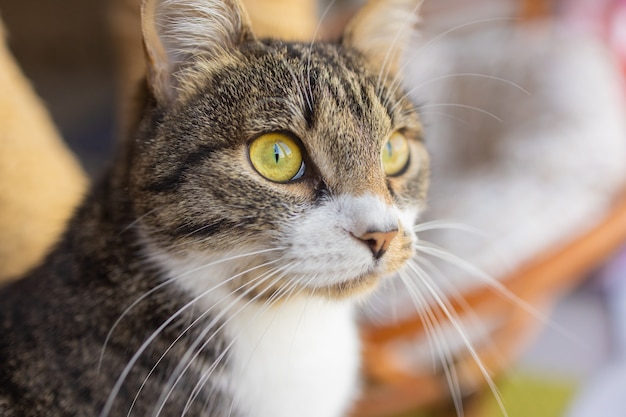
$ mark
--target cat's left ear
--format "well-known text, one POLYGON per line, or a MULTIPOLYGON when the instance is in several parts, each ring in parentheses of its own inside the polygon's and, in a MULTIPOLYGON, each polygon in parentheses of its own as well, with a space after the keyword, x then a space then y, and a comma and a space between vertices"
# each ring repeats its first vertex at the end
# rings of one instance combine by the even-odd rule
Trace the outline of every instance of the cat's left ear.
POLYGON ((158 102, 163 105, 176 99, 182 86, 199 64, 204 65, 230 59, 236 51, 236 47, 242 43, 254 39, 248 17, 239 0, 143 0, 141 10, 143 39, 148 62, 148 80, 150 87, 158 102))
POLYGON ((345 46, 354 48, 361 52, 375 68, 387 74, 396 74, 400 67, 406 51, 412 39, 416 34, 416 27, 419 20, 418 13, 420 7, 424 0, 370 0, 349 23, 342 37, 342 41, 345 46))

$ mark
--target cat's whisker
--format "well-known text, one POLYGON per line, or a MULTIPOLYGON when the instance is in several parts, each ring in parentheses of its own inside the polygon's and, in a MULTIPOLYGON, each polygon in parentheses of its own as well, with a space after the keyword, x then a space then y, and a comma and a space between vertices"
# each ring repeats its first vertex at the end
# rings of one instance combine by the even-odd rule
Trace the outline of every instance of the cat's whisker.
POLYGON ((399 318, 397 306, 397 303, 390 303, 387 301, 397 299, 398 293, 397 295, 396 285, 394 285, 395 279, 382 279, 380 285, 380 291, 375 291, 367 297, 360 300, 363 306, 368 307, 360 309, 360 314, 369 322, 378 325, 383 325, 389 323, 396 323, 399 318), (382 310, 383 306, 391 308, 391 313, 386 315, 382 310))
MULTIPOLYGON (((271 307, 273 302, 286 296, 283 303, 279 305, 277 310, 272 319, 267 325, 265 330, 256 345, 252 350, 247 361, 242 368, 243 369, 247 368, 254 355, 254 354, 265 337, 270 327, 283 308, 286 303, 297 288, 296 296, 302 293, 306 287, 315 277, 312 277, 309 281, 303 285, 299 285, 296 281, 291 282, 288 286, 279 288, 279 290, 266 299, 261 307, 248 322, 240 331, 235 338, 236 340, 247 326, 253 323, 255 319, 266 312, 271 307)), ((230 349, 235 342, 235 340, 233 340, 226 350, 230 349)), ((231 405, 231 409, 233 408, 236 399, 234 397, 231 405)), ((280 279, 286 275, 284 271, 279 278, 280 279)), ((207 380, 210 375, 207 375, 206 378, 207 380)))
MULTIPOLYGON (((409 89, 404 91, 400 99, 392 108, 392 113, 400 105, 402 100, 415 94, 416 92, 430 84, 439 81, 443 81, 454 78, 469 77, 499 82, 511 86, 527 96, 531 96, 533 94, 517 83, 513 81, 500 77, 494 75, 477 73, 452 73, 450 74, 446 74, 432 78, 412 87, 409 89)), ((390 89, 399 89, 401 86, 400 82, 402 81, 403 77, 397 76, 390 85, 390 89)), ((424 110, 425 106, 420 106, 420 110, 424 110)), ((387 100, 392 99, 389 96, 387 100)), ((462 121, 460 118, 458 121, 462 121)))
POLYGON ((424 105, 420 108, 425 109, 443 107, 449 107, 473 110, 477 112, 481 113, 490 117, 501 123, 504 123, 504 120, 491 112, 476 106, 466 104, 458 103, 432 103, 424 105))
MULTIPOLYGON (((253 324, 256 318, 263 314, 271 307, 273 302, 281 297, 291 289, 297 286, 297 282, 293 282, 287 287, 280 288, 268 298, 248 321, 233 338, 229 344, 214 363, 202 376, 194 388, 187 402, 183 415, 187 412, 192 403, 199 394, 201 389, 206 383, 218 365, 236 342, 240 336, 249 325, 253 324)), ((274 320, 277 316, 282 306, 278 306, 278 310, 272 319, 268 324, 260 339, 253 350, 246 364, 244 364, 243 369, 247 367, 254 353, 262 341, 274 320)), ((261 293, 254 298, 259 298, 263 296, 265 291, 269 290, 285 276, 285 272, 283 270, 280 275, 276 277, 272 284, 261 293)), ((234 406, 231 403, 231 408, 234 406)))
POLYGON ((462 314, 468 325, 472 327, 478 335, 481 335, 481 343, 491 356, 499 365, 504 366, 506 363, 505 359, 491 337, 487 328, 487 323, 479 316, 471 305, 467 301, 464 295, 459 290, 456 285, 441 272, 434 263, 424 257, 420 257, 419 263, 417 259, 410 260, 418 267, 422 267, 427 268, 430 273, 431 279, 434 283, 434 277, 436 276, 442 292, 449 298, 455 301, 460 308, 460 313, 462 314))
POLYGON ((420 116, 423 116, 432 115, 445 117, 449 119, 457 122, 465 126, 470 127, 473 125, 471 123, 456 116, 452 115, 448 113, 435 111, 420 111, 420 116))
POLYGON ((492 392, 495 400, 504 417, 509 417, 501 396, 495 383, 491 377, 489 371, 485 366, 464 329, 456 313, 447 300, 445 295, 441 294, 436 285, 431 281, 427 275, 413 264, 409 262, 408 267, 416 273, 421 279, 420 281, 428 293, 457 333, 464 345, 467 351, 474 361, 489 388, 492 392))
POLYGON ((449 220, 437 219, 439 220, 434 220, 422 222, 417 224, 413 227, 413 231, 417 233, 428 231, 437 230, 453 230, 465 232, 486 237, 486 235, 483 231, 478 228, 471 225, 454 221, 449 220))
POLYGON ((145 213, 140 216, 139 216, 134 220, 119 231, 119 235, 121 235, 135 227, 137 224, 141 222, 141 220, 157 211, 157 208, 152 208, 154 209, 149 210, 145 213))
MULTIPOLYGON (((389 77, 389 73, 395 60, 392 60, 394 54, 398 52, 396 49, 398 46, 398 42, 400 39, 401 34, 405 34, 409 25, 413 26, 418 19, 417 15, 417 11, 421 7, 425 0, 418 1, 411 12, 406 14, 403 20, 399 26, 393 39, 387 50, 377 78, 376 89, 375 91, 380 92, 382 82, 389 77)), ((410 29, 408 32, 413 33, 410 29)))
POLYGON ((118 378, 109 395, 100 415, 100 417, 107 417, 113 405, 115 399, 124 382, 135 364, 140 357, 147 348, 161 333, 167 327, 184 312, 194 305, 208 294, 216 289, 225 285, 229 282, 252 271, 275 263, 275 261, 271 261, 254 267, 239 273, 221 282, 217 285, 201 293, 186 304, 173 314, 158 327, 144 342, 130 359, 118 378))
MULTIPOLYGON (((215 222, 217 223, 210 223, 200 226, 199 226, 195 229, 190 231, 184 235, 180 236, 183 238, 188 238, 197 234, 207 229, 213 228, 219 224, 219 222, 215 222)), ((187 224, 180 226, 179 229, 181 229, 189 225, 188 222, 187 224)))
POLYGON ((478 78, 495 81, 508 85, 518 90, 524 94, 528 96, 532 96, 532 93, 527 90, 517 83, 513 81, 500 77, 493 75, 477 73, 467 73, 464 72, 460 73, 455 73, 447 74, 436 77, 434 77, 415 86, 406 92, 407 95, 410 95, 421 88, 432 83, 439 81, 448 80, 448 79, 465 77, 478 78))
MULTIPOLYGON (((206 347, 224 327, 223 324, 214 331, 213 326, 217 324, 217 320, 212 320, 195 339, 193 343, 188 347, 186 352, 180 360, 174 372, 172 372, 169 379, 165 385, 153 411, 153 416, 158 417, 162 411, 177 385, 178 385, 188 370, 206 347), (213 332, 209 338, 205 340, 205 338, 212 330, 213 332), (204 339, 205 341, 200 347, 200 344, 204 339)), ((217 367, 228 352, 230 343, 212 363, 206 371, 212 373, 217 367)), ((183 416, 186 412, 187 408, 191 403, 188 400, 183 410, 183 416)), ((245 305, 247 305, 260 295, 256 295, 245 305)), ((190 394, 192 397, 196 391, 195 387, 190 394)), ((224 312, 228 311, 229 307, 224 312)))
MULTIPOLYGON (((278 247, 265 249, 234 255, 219 259, 215 261, 208 263, 165 280, 161 283, 149 290, 127 307, 124 310, 113 324, 106 337, 101 350, 98 363, 97 370, 98 374, 100 371, 102 362, 104 357, 105 351, 112 334, 124 317, 130 313, 130 311, 147 298, 161 289, 176 282, 185 277, 202 270, 214 266, 227 262, 244 258, 283 250, 284 248, 278 247)), ((224 281, 215 286, 214 288, 219 288, 231 281, 224 281)), ((238 278, 234 277, 230 280, 238 278)))
POLYGON ((214 330, 214 326, 227 314, 229 310, 235 306, 251 292, 271 278, 274 274, 282 269, 282 267, 270 273, 266 273, 264 277, 234 299, 226 306, 221 308, 220 312, 215 316, 191 345, 177 367, 172 373, 165 386, 163 393, 157 403, 161 405, 154 411, 153 416, 156 417, 160 414, 171 394, 193 362, 203 350, 236 315, 242 311, 262 294, 263 291, 258 295, 254 297, 243 305, 216 329, 214 330), (198 349, 198 347, 209 331, 213 331, 211 335, 198 349), (192 352, 196 351, 192 356, 192 352))
MULTIPOLYGON (((205 370, 191 391, 181 414, 181 417, 185 416, 191 407, 193 403, 200 394, 202 390, 214 372, 235 344, 239 337, 243 333, 243 329, 232 338, 229 344, 225 347, 217 358, 213 362, 209 368, 205 370)), ((250 304, 264 295, 265 290, 264 290, 250 300, 250 304)), ((252 321, 261 313, 259 311, 250 321, 252 321)), ((197 353, 198 355, 203 350, 205 346, 202 346, 197 353)), ((231 412, 234 407, 234 398, 231 404, 231 412)), ((279 281, 279 279, 275 279, 270 287, 279 281)), ((235 313, 234 317, 238 313, 235 313)))
POLYGON ((526 302, 510 290, 498 280, 478 268, 469 262, 432 243, 421 240, 414 245, 417 252, 432 256, 457 267, 471 276, 480 279, 482 283, 487 285, 498 292, 513 303, 523 308, 530 314, 541 321, 542 324, 549 325, 549 319, 544 315, 540 313, 531 305, 526 302))
MULTIPOLYGON (((130 416, 132 409, 145 385, 158 366, 179 340, 207 316, 210 312, 224 301, 229 298, 231 294, 242 290, 249 285, 269 274, 268 272, 263 274, 249 280, 242 284, 231 293, 225 295, 209 308, 202 312, 199 316, 194 319, 192 323, 185 328, 174 341, 173 340, 165 351, 164 351, 148 373, 137 392, 128 412, 127 416, 130 416)), ((252 272, 249 270, 245 272, 252 272)))
POLYGON ((443 32, 429 40, 427 43, 421 46, 418 52, 422 53, 447 36, 461 29, 464 29, 468 27, 477 25, 481 25, 485 23, 504 22, 512 22, 520 20, 519 18, 515 17, 492 17, 490 18, 477 19, 469 22, 465 22, 457 25, 443 32))
POLYGON ((307 61, 305 66, 306 72, 306 83, 308 96, 307 103, 309 103, 309 109, 312 113, 314 106, 314 98, 310 80, 311 80, 311 59, 313 50, 313 46, 317 39, 321 30, 323 23, 327 16, 330 11, 335 4, 337 0, 331 0, 326 7, 322 13, 315 30, 311 38, 311 41, 308 47, 309 52, 307 57, 307 61))
POLYGON ((572 342, 579 345, 583 343, 575 334, 559 325, 553 321, 544 313, 513 292, 499 280, 481 270, 469 262, 438 246, 432 243, 423 240, 416 243, 414 246, 417 252, 432 256, 450 264, 469 274, 469 276, 482 280, 480 281, 515 305, 521 308, 540 323, 558 333, 572 342))
MULTIPOLYGON (((487 23, 510 21, 518 20, 518 18, 510 17, 496 17, 494 18, 478 19, 470 22, 466 22, 453 27, 443 32, 432 38, 410 54, 406 56, 400 68, 389 85, 389 89, 384 103, 386 107, 396 93, 402 86, 402 78, 405 77, 404 73, 409 65, 411 65, 415 58, 422 54, 449 35, 459 30, 475 25, 487 23)), ((404 92, 399 102, 410 93, 408 92, 404 92)), ((511 83, 513 82, 503 79, 501 80, 507 83, 511 83)), ((524 90, 519 85, 518 87, 524 90)))
POLYGON ((413 282, 405 270, 398 272, 398 277, 408 292, 414 308, 425 327, 429 351, 432 352, 432 361, 433 371, 437 370, 437 357, 440 357, 440 362, 444 360, 440 356, 446 351, 443 349, 439 349, 439 346, 435 346, 435 343, 439 344, 439 331, 438 322, 429 304, 417 287, 417 283, 413 282))
MULTIPOLYGON (((183 416, 187 412, 192 403, 199 394, 201 389, 206 383, 219 364, 223 359, 247 327, 249 325, 253 323, 255 319, 265 312, 271 305, 274 300, 280 297, 279 293, 284 289, 280 288, 277 292, 273 293, 262 305, 248 322, 248 324, 244 325, 225 348, 219 356, 201 377, 191 392, 183 411, 183 416)), ((258 294, 250 300, 230 317, 223 325, 225 327, 229 321, 233 320, 237 315, 251 304, 264 296, 266 292, 272 289, 285 276, 284 268, 278 268, 271 272, 271 275, 276 275, 280 272, 278 276, 274 277, 271 283, 258 294)), ((198 355, 205 348, 207 343, 206 343, 198 349, 196 355, 198 355)), ((222 327, 214 332, 218 333, 222 327)), ((190 362, 196 359, 193 357, 190 362)), ((290 284, 294 285, 295 283, 290 284)))
MULTIPOLYGON (((300 101, 300 108, 305 108, 305 103, 311 113, 313 110, 313 105, 312 98, 310 99, 306 92, 304 91, 304 87, 301 82, 296 75, 293 68, 287 60, 283 58, 282 61, 289 73, 293 80, 293 84, 296 88, 298 92, 298 97, 300 101)), ((299 109, 293 112, 295 114, 301 113, 299 109)))
MULTIPOLYGON (((484 324, 481 320, 475 313, 474 309, 467 302, 464 296, 456 287, 453 283, 446 279, 445 275, 438 269, 434 263, 423 257, 418 259, 413 259, 409 261, 413 266, 417 270, 421 271, 420 275, 420 279, 425 279, 432 283, 433 287, 437 289, 442 299, 446 300, 449 310, 454 313, 455 317, 459 323, 463 323, 463 320, 459 314, 461 313, 468 323, 476 329, 478 329, 478 334, 487 334, 484 324), (451 304, 450 300, 455 300, 460 308, 460 312, 451 304), (438 276, 439 280, 435 281, 434 276, 438 276), (424 269, 428 269, 428 274, 424 269)), ((491 339, 486 337, 486 342, 493 348, 492 350, 495 354, 498 350, 490 343, 491 339)))
MULTIPOLYGON (((405 275, 401 273, 400 277, 408 291, 425 325, 427 331, 429 343, 431 350, 438 357, 451 393, 454 406, 458 416, 462 417, 463 413, 461 389, 454 361, 448 340, 441 326, 442 319, 439 312, 433 311, 423 292, 417 286, 418 282, 422 284, 425 278, 425 274, 418 268, 414 269, 410 267, 420 280, 412 281, 405 275)), ((428 290, 424 293, 428 294, 428 290)))

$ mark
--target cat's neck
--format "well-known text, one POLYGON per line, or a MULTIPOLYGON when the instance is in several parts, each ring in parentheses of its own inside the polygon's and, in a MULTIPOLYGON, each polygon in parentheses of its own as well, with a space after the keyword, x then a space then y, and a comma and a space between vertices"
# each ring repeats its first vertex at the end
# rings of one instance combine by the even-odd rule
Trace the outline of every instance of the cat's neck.
POLYGON ((330 300, 298 294, 277 301, 266 298, 255 299, 241 289, 233 291, 226 283, 241 267, 242 258, 235 254, 226 254, 221 258, 192 259, 174 256, 158 249, 145 242, 146 238, 139 235, 145 259, 159 271, 157 285, 181 291, 178 307, 168 319, 175 322, 192 314, 190 321, 203 324, 190 327, 199 333, 198 338, 190 338, 208 346, 220 346, 210 360, 195 360, 192 369, 199 375, 206 375, 216 372, 211 361, 228 363, 227 371, 237 383, 228 388, 235 399, 236 407, 243 415, 254 415, 260 417, 277 417, 335 415, 341 411, 345 411, 358 392, 358 376, 360 349, 357 327, 354 318, 354 300, 330 300), (281 393, 278 397, 270 393, 281 393))
POLYGON ((244 414, 262 417, 287 417, 296 415, 306 417, 335 415, 339 409, 345 411, 358 392, 358 374, 360 351, 357 329, 353 319, 353 309, 351 303, 308 298, 299 298, 266 309, 250 308, 245 309, 231 320, 228 330, 233 341, 232 356, 233 372, 242 376, 234 390, 239 401, 238 406, 244 414), (273 401, 267 399, 269 392, 280 392, 280 398, 273 401))
POLYGON ((219 284, 227 281, 236 269, 237 257, 230 262, 214 264, 207 262, 203 265, 175 261, 162 256, 158 261, 171 279, 181 279, 178 283, 195 301, 194 310, 213 313, 213 332, 225 341, 231 373, 236 376, 237 384, 231 387, 239 411, 244 415, 254 415, 260 417, 275 417, 335 415, 341 410, 345 411, 358 392, 358 377, 360 345, 354 314, 354 300, 331 300, 309 295, 295 294, 277 301, 265 298, 246 297, 244 289, 233 291, 219 284), (271 397, 271 392, 281 392, 280 397, 271 397))

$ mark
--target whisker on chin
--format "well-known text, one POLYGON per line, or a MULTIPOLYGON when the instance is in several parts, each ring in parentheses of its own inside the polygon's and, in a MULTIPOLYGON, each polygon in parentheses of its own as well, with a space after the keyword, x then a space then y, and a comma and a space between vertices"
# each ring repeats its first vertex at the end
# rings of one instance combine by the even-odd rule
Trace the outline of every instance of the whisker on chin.
MULTIPOLYGON (((244 370, 249 364, 255 351, 262 341, 271 325, 290 298, 294 298, 303 293, 308 286, 319 277, 312 275, 305 283, 301 284, 296 281, 292 281, 289 285, 280 288, 267 299, 260 308, 249 321, 248 324, 252 323, 256 317, 266 312, 272 305, 274 301, 281 299, 284 302, 280 304, 273 318, 268 324, 258 343, 251 353, 248 361, 243 367, 244 370)), ((285 266, 280 276, 276 278, 275 283, 281 279, 292 270, 298 267, 293 263, 285 266)), ((226 349, 229 350, 247 325, 245 325, 235 337, 226 349)), ((204 382, 201 381, 201 385, 205 384, 214 369, 210 369, 204 378, 204 382)), ((238 398, 234 397, 231 403, 231 412, 238 398)), ((305 302, 311 302, 310 298, 305 302)), ((269 288, 273 286, 272 284, 269 288)))
MULTIPOLYGON (((213 364, 203 373, 191 392, 183 411, 182 416, 186 414, 206 383, 210 378, 217 367, 228 353, 239 337, 247 326, 246 324, 233 338, 213 364)), ((273 278, 272 283, 250 300, 229 318, 215 333, 218 333, 228 322, 232 320, 249 305, 261 298, 265 295, 265 292, 271 290, 280 280, 284 278, 284 268, 279 268, 268 274, 268 279, 275 275, 282 269, 281 274, 273 278)), ((275 293, 266 300, 262 306, 249 321, 248 324, 252 323, 259 315, 264 313, 271 305, 273 299, 279 298, 279 294, 275 293)), ((195 355, 197 355, 203 350, 207 343, 204 344, 195 355)), ((292 282, 292 286, 296 284, 292 282)), ((195 360, 192 357, 191 361, 195 360)), ((233 406, 231 403, 231 410, 233 406)))
POLYGON ((416 243, 415 248, 418 253, 429 255, 455 266, 467 273, 471 276, 479 279, 485 284, 516 305, 524 309, 524 311, 532 316, 541 323, 559 332, 568 337, 573 337, 570 333, 556 325, 544 314, 542 313, 533 306, 507 288, 503 283, 478 268, 469 262, 432 243, 423 240, 416 243))
MULTIPOLYGON (((165 385, 162 395, 157 402, 158 408, 154 408, 153 417, 159 416, 163 408, 176 387, 193 362, 220 331, 226 327, 236 316, 254 301, 263 295, 264 291, 262 291, 243 305, 231 316, 216 329, 213 328, 227 313, 233 307, 259 286, 263 284, 284 267, 262 274, 263 278, 245 291, 246 292, 240 294, 225 307, 221 309, 219 314, 213 318, 187 350, 187 352, 173 372, 165 385), (200 343, 210 331, 214 331, 199 348, 200 343)), ((274 278, 273 285, 281 278, 274 278)), ((221 359, 226 353, 223 352, 220 356, 221 359)), ((220 359, 214 365, 216 366, 222 360, 220 359)), ((211 368, 215 368, 212 364, 211 368)))
MULTIPOLYGON (((421 269, 428 268, 427 275, 431 277, 437 276, 440 279, 436 282, 444 284, 441 288, 442 295, 444 295, 458 304, 459 312, 470 326, 474 329, 476 334, 483 335, 489 334, 486 324, 479 316, 471 305, 467 301, 464 295, 456 287, 437 267, 433 262, 425 258, 420 258, 418 262, 414 259, 415 266, 421 269)), ((481 342, 488 350, 491 356, 502 366, 506 363, 500 351, 493 341, 491 337, 488 336, 481 339, 481 342)), ((435 282, 432 277, 431 282, 435 282)), ((456 308, 451 309, 456 311, 456 308)), ((459 317, 459 322, 462 322, 459 317)))
MULTIPOLYGON (((205 291, 180 308, 177 312, 172 315, 153 332, 144 342, 131 358, 118 378, 108 397, 99 417, 106 417, 110 411, 116 398, 118 393, 127 377, 139 358, 147 348, 161 333, 167 327, 184 312, 195 304, 209 293, 242 275, 256 269, 272 264, 274 262, 266 262, 268 263, 251 268, 232 277, 205 291)), ((191 273, 187 271, 174 279, 179 279, 183 276, 191 273)), ((203 265, 205 266, 195 269, 196 271, 207 267, 207 265, 203 265)))
MULTIPOLYGON (((263 303, 261 307, 257 311, 233 338, 220 357, 216 362, 220 362, 235 343, 239 337, 249 325, 253 323, 256 318, 263 314, 271 307, 273 302, 281 298, 287 293, 298 287, 298 283, 294 281, 289 286, 280 288, 267 299, 263 303)), ((211 366, 202 376, 194 388, 190 397, 185 407, 185 411, 189 408, 203 387, 209 379, 215 370, 215 366, 211 366)), ((265 337, 271 325, 284 305, 279 306, 277 311, 271 321, 267 324, 266 328, 254 349, 253 349, 247 362, 243 365, 242 369, 247 368, 255 352, 265 337)), ((270 289, 284 277, 286 273, 283 270, 280 275, 276 277, 272 284, 256 297, 262 297, 264 292, 270 289)), ((231 405, 231 411, 234 407, 236 398, 233 398, 231 405)), ((303 291, 305 287, 301 287, 299 292, 303 291)))
MULTIPOLYGON (((161 289, 181 279, 194 273, 213 266, 226 262, 252 256, 259 255, 271 252, 285 250, 281 247, 274 247, 276 248, 265 249, 227 257, 214 261, 167 279, 145 293, 135 301, 128 306, 114 323, 108 333, 103 344, 100 354, 97 369, 98 374, 100 371, 106 348, 114 330, 115 330, 123 318, 135 307, 144 300, 161 289)), ((218 288, 226 284, 231 281, 227 280, 214 287, 218 288)), ((230 280, 237 278, 233 277, 230 280)))
MULTIPOLYGON (((181 332, 161 355, 147 375, 144 379, 134 398, 129 410, 128 415, 129 416, 143 388, 158 366, 179 340, 183 338, 194 326, 200 322, 216 307, 223 301, 225 301, 231 294, 242 290, 247 286, 251 284, 255 281, 263 278, 265 274, 261 274, 261 275, 241 285, 232 292, 224 296, 212 306, 204 311, 190 324, 181 332)), ((243 273, 251 272, 251 268, 243 273)))
POLYGON ((448 339, 441 324, 444 318, 441 315, 441 311, 432 309, 425 295, 429 291, 421 291, 417 284, 424 284, 425 275, 416 265, 415 268, 411 268, 416 273, 419 280, 415 281, 411 281, 403 274, 401 278, 409 292, 417 309, 419 303, 422 307, 422 313, 420 316, 424 321, 427 331, 431 338, 429 338, 429 344, 432 350, 439 358, 439 362, 442 366, 450 390, 457 415, 461 417, 463 413, 462 402, 462 394, 459 380, 455 365, 454 358, 448 339))
POLYGON ((374 323, 377 325, 383 325, 390 322, 393 323, 397 322, 399 317, 396 302, 389 303, 385 294, 391 293, 389 297, 392 300, 397 299, 397 293, 393 278, 388 279, 382 280, 378 290, 361 300, 363 303, 364 308, 361 309, 359 313, 363 315, 369 323, 374 323), (382 304, 389 305, 391 312, 387 317, 383 317, 384 313, 380 309, 382 304))
POLYGON ((488 370, 483 363, 467 334, 463 328, 458 316, 454 310, 450 308, 450 303, 426 274, 413 263, 408 264, 409 269, 416 273, 417 276, 421 278, 420 281, 426 291, 430 296, 461 339, 465 348, 476 364, 487 385, 492 392, 495 400, 504 416, 508 417, 502 398, 488 370))
MULTIPOLYGON (((429 293, 433 299, 432 295, 427 289, 421 297, 421 299, 432 327, 431 336, 434 335, 438 338, 437 344, 441 349, 437 353, 452 395, 454 406, 458 416, 463 416, 463 410, 462 404, 463 400, 463 394, 459 377, 456 368, 454 353, 454 348, 451 344, 443 326, 442 325, 450 320, 441 309, 433 309, 431 305, 426 298, 429 293)), ((429 276, 415 262, 409 268, 415 273, 418 280, 414 281, 405 280, 405 284, 408 288, 412 282, 415 286, 414 293, 420 294, 421 290, 418 286, 420 283, 424 288, 430 280, 429 276)), ((460 326, 461 321, 456 314, 456 311, 450 306, 449 308, 458 321, 460 326)), ((441 298, 448 304, 445 296, 441 298)), ((439 305, 436 299, 434 305, 439 305)))

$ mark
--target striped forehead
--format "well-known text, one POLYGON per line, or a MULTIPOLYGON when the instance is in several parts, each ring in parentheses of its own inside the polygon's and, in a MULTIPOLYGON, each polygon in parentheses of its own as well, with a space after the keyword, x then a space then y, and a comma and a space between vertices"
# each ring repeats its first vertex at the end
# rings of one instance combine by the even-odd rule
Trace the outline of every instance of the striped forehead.
POLYGON ((376 74, 372 75, 358 56, 336 44, 305 44, 268 41, 263 51, 253 50, 253 60, 257 65, 247 67, 245 71, 252 71, 247 83, 243 78, 241 88, 250 90, 250 95, 257 97, 249 110, 246 124, 251 133, 275 129, 290 131, 300 138, 318 172, 331 191, 359 194, 386 189, 381 157, 382 145, 395 126, 385 104, 394 105, 379 97, 376 85, 376 74), (260 83, 256 87, 252 81, 260 83))
POLYGON ((376 91, 375 85, 363 70, 351 67, 353 63, 348 60, 342 61, 326 53, 321 53, 317 59, 323 60, 311 78, 313 86, 313 133, 306 144, 312 149, 312 157, 329 188, 337 193, 362 194, 367 193, 386 194, 385 176, 382 167, 380 154, 384 142, 393 129, 393 122, 376 91))

